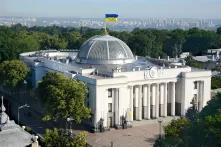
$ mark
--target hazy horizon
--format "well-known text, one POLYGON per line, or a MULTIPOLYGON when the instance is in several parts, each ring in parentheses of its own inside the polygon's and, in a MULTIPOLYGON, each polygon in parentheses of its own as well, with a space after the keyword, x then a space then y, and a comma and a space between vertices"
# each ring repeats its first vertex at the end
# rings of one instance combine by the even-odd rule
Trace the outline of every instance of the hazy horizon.
POLYGON ((0 8, 0 16, 10 16, 33 17, 56 17, 65 18, 69 17, 74 18, 103 18, 106 13, 118 13, 120 18, 181 18, 185 18, 192 19, 190 18, 199 19, 221 19, 220 13, 221 11, 221 0, 199 0, 195 1, 191 0, 180 1, 174 0, 157 0, 153 1, 149 0, 136 0, 128 2, 128 0, 123 0, 119 1, 115 0, 108 1, 98 0, 79 0, 81 1, 73 0, 65 0, 61 1, 57 0, 46 0, 48 1, 40 0, 0 0, 1 3, 0 8))

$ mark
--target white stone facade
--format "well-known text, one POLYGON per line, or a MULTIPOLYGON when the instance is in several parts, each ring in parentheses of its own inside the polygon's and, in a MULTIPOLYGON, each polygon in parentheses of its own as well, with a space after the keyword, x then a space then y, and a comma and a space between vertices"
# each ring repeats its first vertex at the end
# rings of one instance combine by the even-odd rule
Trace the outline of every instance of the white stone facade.
POLYGON ((173 116, 177 115, 181 116, 185 115, 186 111, 192 104, 193 99, 198 110, 201 110, 211 98, 210 90, 211 84, 211 71, 193 69, 190 67, 184 65, 180 66, 168 65, 161 66, 153 63, 144 58, 136 58, 136 60, 133 64, 117 65, 88 65, 77 63, 73 60, 69 62, 69 57, 77 56, 78 52, 67 52, 50 51, 46 52, 36 52, 24 53, 20 55, 21 59, 31 67, 34 72, 33 77, 33 82, 37 83, 47 72, 51 71, 60 72, 71 78, 79 79, 87 84, 89 91, 88 104, 92 111, 92 118, 90 123, 93 127, 98 128, 100 120, 103 119, 103 124, 106 128, 118 126, 122 126, 122 117, 125 117, 130 125, 134 120, 153 119, 160 117, 173 116), (65 61, 61 61, 60 59, 65 59, 65 61))
POLYGON ((94 125, 96 126, 97 122, 99 122, 100 118, 104 118, 104 124, 107 128, 111 124, 117 125, 121 125, 121 116, 125 116, 128 121, 148 119, 152 119, 154 118, 179 115, 184 116, 187 110, 191 105, 192 100, 196 96, 198 110, 201 110, 206 104, 210 97, 211 71, 191 71, 191 67, 185 67, 183 68, 169 69, 165 69, 162 71, 158 70, 157 72, 162 72, 163 76, 159 77, 146 79, 144 75, 146 71, 136 71, 129 73, 121 74, 121 76, 117 76, 109 79, 97 79, 83 80, 89 84, 90 98, 90 106, 94 114, 94 125), (108 111, 108 106, 111 102, 112 106, 112 110, 110 114, 108 111), (111 93, 108 97, 108 90, 111 93), (108 122, 108 120, 112 120, 112 122, 108 122), (111 119, 108 117, 112 117, 111 119))

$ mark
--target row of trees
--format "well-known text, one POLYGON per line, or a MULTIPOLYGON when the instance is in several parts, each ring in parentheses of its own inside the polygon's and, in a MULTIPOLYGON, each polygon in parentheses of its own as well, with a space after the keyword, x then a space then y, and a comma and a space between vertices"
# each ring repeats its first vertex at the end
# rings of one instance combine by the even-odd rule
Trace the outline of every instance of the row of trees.
POLYGON ((202 30, 196 28, 192 28, 194 29, 184 30, 178 29, 170 31, 166 30, 144 29, 146 30, 137 29, 133 30, 129 35, 131 36, 126 41, 128 44, 136 54, 141 55, 147 55, 155 57, 160 56, 168 55, 173 57, 180 54, 181 52, 186 51, 190 52, 194 55, 198 55, 203 53, 204 52, 209 48, 217 48, 221 47, 220 41, 221 37, 219 33, 217 32, 202 30))
POLYGON ((174 120, 168 125, 164 128, 165 132, 165 138, 163 139, 158 139, 155 144, 156 147, 170 147, 174 146, 181 147, 197 147, 201 146, 208 147, 216 147, 221 146, 221 110, 221 94, 218 94, 218 95, 209 101, 207 107, 206 105, 200 113, 193 107, 189 109, 187 113, 186 118, 181 118, 177 120, 174 120))
MULTIPOLYGON (((221 48, 221 28, 218 28, 216 32, 214 31, 201 30, 196 28, 192 28, 194 29, 184 30, 178 29, 170 31, 168 30, 144 29, 135 29, 131 32, 123 32, 109 31, 110 35, 116 36, 126 42, 132 50, 136 55, 157 57, 160 56, 175 56, 179 54, 184 51, 189 51, 194 55, 198 55, 203 53, 209 48, 221 48)), ((24 52, 37 50, 52 49, 59 49, 63 48, 72 49, 79 49, 82 43, 87 39, 95 35, 100 35, 104 33, 103 29, 79 28, 66 28, 54 26, 46 27, 37 27, 37 26, 29 28, 18 24, 11 27, 0 26, 0 61, 18 58, 19 53, 24 52)))

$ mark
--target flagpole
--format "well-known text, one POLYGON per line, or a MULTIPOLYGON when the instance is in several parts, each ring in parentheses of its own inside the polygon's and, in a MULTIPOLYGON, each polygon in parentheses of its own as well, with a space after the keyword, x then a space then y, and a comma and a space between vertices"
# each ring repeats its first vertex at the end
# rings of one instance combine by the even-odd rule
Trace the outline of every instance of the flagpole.
POLYGON ((106 21, 104 21, 104 27, 105 35, 108 35, 106 23, 106 21))

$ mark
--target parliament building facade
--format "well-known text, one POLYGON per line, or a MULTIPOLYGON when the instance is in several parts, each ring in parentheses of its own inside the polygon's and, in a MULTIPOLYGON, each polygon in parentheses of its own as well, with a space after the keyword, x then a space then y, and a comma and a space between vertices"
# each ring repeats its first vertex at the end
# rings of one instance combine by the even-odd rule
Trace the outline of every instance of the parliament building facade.
POLYGON ((120 127, 126 121, 128 125, 132 125, 134 121, 140 121, 146 119, 155 119, 160 117, 175 116, 184 116, 188 108, 194 105, 200 111, 207 103, 211 97, 210 91, 211 83, 211 71, 196 69, 186 66, 184 62, 177 59, 155 59, 147 57, 142 57, 134 56, 129 47, 124 42, 119 39, 109 35, 104 35, 102 36, 95 36, 83 43, 79 51, 69 50, 53 50, 30 52, 20 54, 20 58, 32 69, 32 81, 36 87, 37 84, 47 72, 59 72, 64 74, 65 76, 82 81, 86 84, 89 90, 88 99, 88 105, 92 111, 92 118, 90 123, 92 127, 99 128, 100 122, 105 128, 116 127, 120 127))

